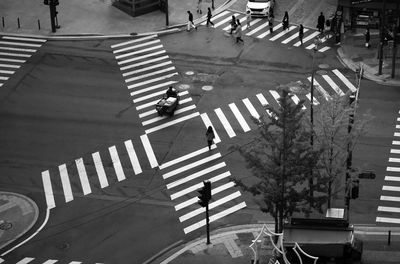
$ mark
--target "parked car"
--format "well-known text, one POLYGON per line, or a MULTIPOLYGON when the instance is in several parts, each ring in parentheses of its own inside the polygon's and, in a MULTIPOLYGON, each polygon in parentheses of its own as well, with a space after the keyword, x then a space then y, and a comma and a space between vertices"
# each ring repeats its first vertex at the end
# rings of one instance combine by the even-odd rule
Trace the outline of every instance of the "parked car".
POLYGON ((275 0, 248 0, 246 7, 246 12, 249 11, 250 11, 251 16, 257 16, 264 17, 268 17, 273 8, 274 8, 275 0))

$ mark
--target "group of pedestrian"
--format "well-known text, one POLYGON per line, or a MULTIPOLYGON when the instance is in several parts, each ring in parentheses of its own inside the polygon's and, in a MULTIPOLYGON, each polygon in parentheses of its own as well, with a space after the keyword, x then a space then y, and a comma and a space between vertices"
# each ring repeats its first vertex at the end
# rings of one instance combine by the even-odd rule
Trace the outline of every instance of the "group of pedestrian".
MULTIPOLYGON (((211 9, 215 9, 214 2, 214 0, 211 0, 211 7, 208 7, 207 10, 207 21, 206 23, 207 27, 211 24, 213 27, 214 25, 215 24, 211 21, 212 15, 211 9)), ((189 31, 193 28, 197 30, 197 26, 194 23, 193 18, 193 14, 189 11, 187 11, 188 15, 188 18, 187 31, 189 31)), ((201 14, 203 13, 202 8, 202 4, 203 0, 197 0, 197 8, 196 12, 199 14, 201 14)))
POLYGON ((240 42, 244 43, 244 41, 242 38, 242 27, 239 19, 236 19, 236 18, 233 14, 231 20, 230 24, 231 28, 229 34, 233 34, 234 35, 236 39, 236 43, 240 42))

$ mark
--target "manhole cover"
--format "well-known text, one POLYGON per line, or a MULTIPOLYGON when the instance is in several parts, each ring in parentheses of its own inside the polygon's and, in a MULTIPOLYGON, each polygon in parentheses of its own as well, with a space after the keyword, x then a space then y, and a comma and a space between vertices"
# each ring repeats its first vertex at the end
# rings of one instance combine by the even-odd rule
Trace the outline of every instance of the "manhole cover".
POLYGON ((319 64, 319 66, 318 67, 322 69, 328 69, 330 66, 327 64, 319 64))
POLYGON ((202 89, 202 90, 207 91, 211 91, 213 88, 213 86, 205 85, 207 86, 203 86, 202 89))
POLYGON ((8 230, 12 228, 12 223, 10 222, 2 222, 0 225, 0 230, 8 230))
POLYGON ((188 90, 190 87, 190 85, 186 84, 181 84, 178 86, 179 90, 188 90))
POLYGON ((185 72, 185 74, 191 76, 189 75, 194 75, 194 72, 192 71, 189 71, 185 72))
POLYGON ((327 75, 327 71, 323 70, 319 70, 315 72, 318 74, 321 75, 327 75))

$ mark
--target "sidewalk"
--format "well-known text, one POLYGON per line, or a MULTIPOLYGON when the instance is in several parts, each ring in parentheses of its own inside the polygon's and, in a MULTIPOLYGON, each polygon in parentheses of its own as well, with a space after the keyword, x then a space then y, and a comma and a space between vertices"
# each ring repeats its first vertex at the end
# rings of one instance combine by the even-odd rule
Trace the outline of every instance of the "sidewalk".
POLYGON ((37 220, 39 215, 39 211, 36 203, 26 196, 15 193, 7 192, 0 192, 0 249, 5 247, 23 235, 30 230, 37 220))
MULTIPOLYGON (((250 224, 248 225, 234 226, 217 230, 211 233, 210 237, 211 245, 206 245, 206 238, 200 238, 190 242, 171 248, 159 253, 151 259, 142 264, 185 264, 189 263, 194 264, 237 264, 250 263, 254 256, 254 252, 249 246, 261 231, 263 224, 250 224)), ((393 229, 391 246, 388 246, 384 236, 368 237, 364 234, 386 229, 384 228, 371 228, 357 227, 355 232, 357 237, 361 238, 364 242, 364 248, 362 260, 362 264, 392 264, 400 262, 400 228, 393 229)), ((269 237, 264 234, 258 244, 257 250, 260 264, 267 264, 273 256, 272 252, 273 246, 269 237)), ((266 226, 272 231, 274 231, 274 225, 270 223, 266 226)))

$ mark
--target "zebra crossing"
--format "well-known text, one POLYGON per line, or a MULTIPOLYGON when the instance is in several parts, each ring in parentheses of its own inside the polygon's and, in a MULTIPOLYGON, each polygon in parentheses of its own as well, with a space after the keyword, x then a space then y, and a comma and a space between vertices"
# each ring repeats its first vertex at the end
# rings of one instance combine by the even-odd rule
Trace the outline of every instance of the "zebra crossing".
POLYGON ((212 201, 209 205, 210 215, 209 219, 211 223, 236 212, 246 207, 246 204, 241 196, 241 193, 235 188, 235 183, 229 180, 231 173, 227 168, 225 163, 222 159, 222 155, 216 149, 215 143, 211 148, 211 151, 206 147, 165 163, 159 166, 168 191, 171 199, 175 204, 174 209, 180 215, 179 220, 182 224, 184 233, 187 234, 196 230, 206 225, 206 220, 204 215, 205 209, 198 204, 197 190, 203 188, 203 181, 210 181, 212 185, 212 201))
POLYGON ((7 80, 27 61, 46 41, 45 39, 41 39, 20 37, 6 36, 2 36, 0 39, 0 87, 2 87, 7 80))
MULTIPOLYGON (((60 260, 53 259, 49 259, 44 261, 44 262, 35 258, 30 257, 26 257, 22 259, 19 261, 15 263, 18 264, 36 264, 34 263, 40 264, 38 263, 45 264, 51 264, 62 263, 58 261, 60 260)), ((67 263, 70 264, 81 264, 84 262, 76 261, 71 261, 67 263)), ((5 263, 5 260, 1 258, 0 259, 0 263, 5 263)), ((101 263, 94 263, 97 264, 103 264, 101 263)))
POLYGON ((116 59, 128 88, 134 104, 145 129, 145 133, 148 134, 168 127, 190 119, 199 116, 194 103, 188 91, 181 91, 178 93, 180 97, 179 106, 175 113, 173 118, 158 115, 155 106, 170 85, 171 87, 179 81, 174 79, 178 74, 160 40, 156 35, 150 35, 115 44, 111 46, 116 59))
POLYGON ((125 180, 131 176, 143 173, 143 166, 149 166, 154 169, 158 164, 152 148, 146 134, 140 137, 140 142, 134 142, 131 140, 127 140, 122 144, 112 146, 106 149, 101 150, 76 159, 72 163, 58 165, 58 169, 46 170, 41 173, 47 207, 51 209, 56 207, 56 198, 58 199, 57 204, 67 203, 73 201, 76 196, 85 196, 107 187, 113 183, 117 183, 125 180))
POLYGON ((400 197, 399 193, 400 191, 400 127, 400 110, 396 121, 395 131, 393 136, 392 147, 390 150, 389 165, 386 169, 385 181, 382 190, 382 194, 380 197, 380 204, 378 207, 378 215, 376 218, 376 222, 383 223, 400 224, 400 205, 399 207, 400 197))
MULTIPOLYGON (((279 100, 280 96, 277 90, 268 90, 268 91, 245 98, 237 102, 230 103, 228 106, 216 108, 213 112, 200 114, 207 127, 211 125, 214 129, 216 136, 216 143, 220 142, 221 138, 233 138, 239 133, 244 133, 256 128, 258 126, 252 122, 251 117, 259 118, 264 113, 271 115, 270 111, 265 109, 266 104, 274 108, 279 107, 279 100)), ((355 92, 356 88, 348 78, 338 70, 335 69, 322 75, 315 75, 314 80, 314 86, 315 90, 313 104, 317 105, 324 100, 330 100, 333 94, 337 94, 343 96, 347 91, 355 92)), ((291 99, 296 105, 303 99, 306 103, 301 107, 304 111, 311 103, 311 97, 310 93, 299 95, 292 93, 291 99)), ((304 81, 308 82, 307 85, 310 85, 311 77, 307 77, 304 81)))
MULTIPOLYGON (((278 22, 276 24, 273 28, 273 32, 271 35, 267 19, 253 18, 250 24, 250 28, 247 27, 246 22, 246 15, 240 12, 226 10, 210 18, 216 28, 220 28, 224 31, 230 32, 230 23, 232 15, 241 22, 244 35, 254 37, 260 39, 267 39, 271 41, 280 41, 280 43, 297 47, 302 46, 309 51, 315 47, 314 40, 321 33, 315 29, 305 28, 304 29, 303 45, 298 38, 298 27, 293 25, 286 30, 282 31, 282 23, 278 22)), ((320 43, 318 46, 318 52, 324 52, 330 49, 330 47, 326 45, 326 41, 333 36, 331 35, 320 37, 320 43)), ((200 24, 202 25, 206 25, 206 21, 200 24)))

